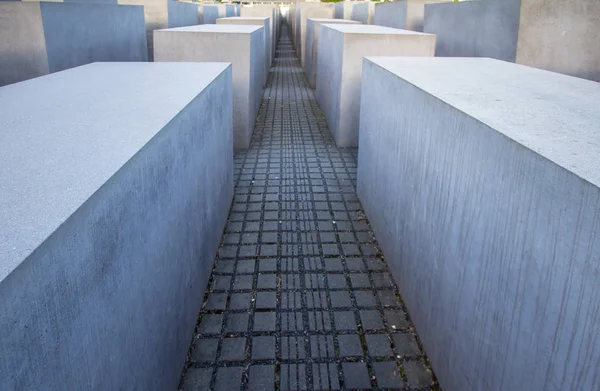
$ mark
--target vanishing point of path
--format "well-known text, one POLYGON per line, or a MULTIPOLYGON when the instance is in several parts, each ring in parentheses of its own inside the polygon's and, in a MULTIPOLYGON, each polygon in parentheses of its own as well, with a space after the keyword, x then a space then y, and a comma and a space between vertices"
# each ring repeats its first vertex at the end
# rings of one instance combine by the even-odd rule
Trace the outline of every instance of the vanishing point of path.
POLYGON ((430 371, 414 329, 386 264, 383 259, 355 191, 357 162, 357 150, 336 148, 322 113, 307 83, 284 26, 257 120, 250 150, 234 155, 234 200, 208 287, 181 383, 182 390, 314 390, 347 389, 437 389, 438 385, 430 371))

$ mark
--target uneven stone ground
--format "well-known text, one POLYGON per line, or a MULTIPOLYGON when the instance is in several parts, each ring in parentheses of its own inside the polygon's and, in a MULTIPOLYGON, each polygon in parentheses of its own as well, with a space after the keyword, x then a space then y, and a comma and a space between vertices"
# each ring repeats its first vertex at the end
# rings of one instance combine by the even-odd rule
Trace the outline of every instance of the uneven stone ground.
POLYGON ((276 390, 377 389, 439 389, 435 378, 429 369, 415 331, 363 212, 355 191, 357 149, 337 149, 305 77, 284 27, 259 114, 250 150, 235 155, 235 198, 215 264, 181 382, 182 390, 276 390))

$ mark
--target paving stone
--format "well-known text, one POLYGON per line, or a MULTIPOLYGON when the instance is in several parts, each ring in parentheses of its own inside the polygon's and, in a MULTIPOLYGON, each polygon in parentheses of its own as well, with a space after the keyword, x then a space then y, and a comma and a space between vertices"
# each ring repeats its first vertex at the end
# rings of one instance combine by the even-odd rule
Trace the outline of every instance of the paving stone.
POLYGON ((253 365, 248 368, 249 376, 248 391, 270 391, 275 390, 275 369, 273 365, 253 365))
POLYGON ((362 325, 364 330, 373 330, 384 329, 384 325, 383 320, 379 311, 373 310, 360 310, 360 316, 362 325))
POLYGON ((208 298, 208 300, 206 304, 205 309, 210 310, 221 310, 225 309, 227 301, 227 294, 225 293, 211 293, 208 298))
POLYGON ((231 295, 230 304, 230 308, 233 309, 246 309, 250 308, 251 293, 235 293, 231 295))
POLYGON ((220 334, 222 326, 223 319, 223 315, 219 314, 206 314, 202 315, 198 329, 198 332, 202 334, 220 334))
POLYGON ((327 283, 329 288, 334 289, 347 289, 348 287, 346 280, 346 276, 343 274, 339 274, 327 273, 327 283))
POLYGON ((365 337, 367 345, 369 355, 373 357, 386 357, 393 356, 392 348, 391 347, 391 343, 387 335, 383 334, 367 334, 365 337))
POLYGON ((274 274, 259 274, 258 279, 257 288, 260 289, 275 289, 277 286, 277 276, 274 274))
POLYGON ((280 383, 280 388, 282 391, 303 390, 307 390, 306 375, 306 368, 305 364, 281 364, 280 383))
POLYGON ((242 389, 241 388, 242 375, 243 367, 222 367, 218 368, 216 378, 215 386, 214 391, 226 391, 242 389))
POLYGON ((262 259, 260 260, 259 261, 259 270, 261 273, 264 272, 273 272, 277 271, 277 260, 273 259, 262 259))
POLYGON ((253 260, 239 260, 237 264, 237 269, 236 271, 238 274, 243 273, 253 273, 255 270, 255 261, 253 260))
POLYGON ((306 358, 305 349, 305 342, 304 337, 281 337, 280 340, 281 358, 284 360, 293 360, 302 359, 306 358))
POLYGON ((301 331, 304 329, 303 322, 303 316, 302 312, 286 312, 280 313, 281 331, 301 331))
POLYGON ((253 280, 253 276, 249 275, 238 275, 235 277, 233 289, 236 290, 248 290, 252 289, 253 280))
POLYGON ((346 307, 351 307, 352 305, 349 292, 347 291, 331 291, 329 295, 330 295, 330 297, 331 303, 333 308, 346 307))
POLYGON ((356 363, 343 363, 342 366, 344 374, 345 384, 346 389, 370 389, 371 385, 369 375, 366 364, 361 362, 356 363))
POLYGON ((253 337, 252 342, 252 356, 251 356, 253 360, 274 360, 275 358, 276 344, 275 346, 276 341, 275 337, 267 336, 259 336, 257 337, 253 337))
POLYGON ((406 319, 406 314, 401 310, 385 310, 384 312, 386 321, 389 328, 394 330, 403 329, 407 328, 409 325, 406 319))
POLYGON ((334 358, 335 354, 333 336, 331 335, 310 335, 311 356, 314 358, 334 358))
POLYGON ((224 338, 222 342, 221 350, 220 355, 220 360, 227 361, 235 361, 244 360, 245 354, 246 338, 224 338))
POLYGON ((185 374, 185 380, 183 383, 182 391, 200 391, 209 390, 211 381, 212 380, 213 368, 199 368, 189 367, 185 374))
POLYGON ((377 305, 375 294, 371 291, 354 291, 354 295, 356 299, 357 305, 360 307, 373 307, 377 305))
POLYGON ((259 309, 272 309, 276 308, 276 293, 274 292, 259 292, 257 293, 256 304, 256 308, 259 309))
POLYGON ((373 369, 375 373, 375 377, 377 382, 378 387, 383 388, 404 388, 404 382, 402 378, 400 370, 399 370, 395 361, 387 361, 385 362, 376 362, 372 364, 373 369))
POLYGON ((352 273, 354 274, 350 274, 351 283, 353 288, 367 288, 371 287, 371 283, 369 279, 369 277, 367 273, 352 273))
POLYGON ((249 317, 248 313, 230 313, 227 319, 227 323, 225 331, 229 333, 240 332, 247 332, 248 328, 248 323, 249 317))
POLYGON ((277 312, 256 312, 254 315, 254 331, 276 331, 276 318, 277 312))
POLYGON ((216 356, 218 345, 219 339, 213 338, 203 338, 201 339, 195 339, 194 343, 191 360, 194 362, 213 362, 216 360, 216 356))
POLYGON ((216 276, 212 283, 213 290, 218 291, 226 291, 230 289, 231 283, 231 276, 227 275, 223 275, 225 276, 216 276))
POLYGON ((393 338, 395 346, 395 350, 397 355, 406 356, 415 356, 421 354, 420 350, 417 344, 415 337, 411 334, 405 333, 400 334, 394 334, 393 338))
POLYGON ((429 386, 433 383, 433 379, 432 374, 422 361, 416 360, 411 361, 407 361, 402 364, 407 377, 408 383, 410 387, 415 388, 421 388, 429 386))
POLYGON ((359 336, 356 334, 349 334, 347 335, 338 335, 337 339, 338 339, 339 350, 342 357, 363 356, 363 351, 361 342, 359 336))
POLYGON ((357 330, 357 324, 356 324, 354 312, 350 311, 334 311, 334 318, 336 330, 357 330))

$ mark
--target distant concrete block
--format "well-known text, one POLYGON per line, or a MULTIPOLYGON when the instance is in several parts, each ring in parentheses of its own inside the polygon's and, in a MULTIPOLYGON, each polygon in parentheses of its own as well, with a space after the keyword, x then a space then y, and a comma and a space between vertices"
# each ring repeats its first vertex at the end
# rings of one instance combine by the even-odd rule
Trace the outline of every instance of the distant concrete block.
POLYGON ((600 81, 600 50, 597 50, 600 39, 600 2, 593 0, 561 1, 555 0, 510 0, 508 1, 474 1, 426 5, 424 31, 438 35, 436 55, 446 57, 490 57, 597 81, 600 81))
POLYGON ((446 0, 402 0, 399 1, 376 3, 373 18, 373 24, 389 27, 423 32, 424 20, 424 5, 430 3, 439 3, 446 0))
POLYGON ((0 2, 0 86, 9 84, 97 61, 147 61, 146 40, 144 29, 144 16, 142 7, 96 4, 0 2))
POLYGON ((351 2, 346 1, 342 2, 338 2, 334 4, 334 18, 337 19, 351 20, 352 14, 352 8, 354 4, 357 4, 357 2, 351 2))
POLYGON ((0 88, 0 298, 0 388, 4 390, 176 389, 233 196, 231 66, 226 64, 95 63, 0 88))
MULTIPOLYGON (((277 39, 275 32, 277 28, 279 28, 277 20, 275 16, 274 6, 262 5, 256 5, 252 7, 242 7, 240 11, 242 17, 266 17, 270 18, 270 25, 271 49, 271 53, 275 54, 277 39)), ((274 55, 272 55, 271 60, 273 59, 274 55)))
POLYGON ((189 62, 231 62, 233 67, 233 124, 234 146, 236 150, 247 149, 250 143, 255 121, 263 94, 264 74, 265 64, 264 27, 251 25, 225 25, 219 24, 184 27, 174 29, 156 30, 154 36, 156 41, 155 54, 155 61, 168 62, 178 61, 189 62))
POLYGON ((373 18, 375 10, 375 3, 370 1, 362 2, 354 4, 353 5, 351 17, 352 20, 358 21, 364 24, 373 24, 373 18))
POLYGON ((452 390, 600 390, 597 364, 600 360, 598 301, 600 294, 600 113, 600 87, 597 83, 490 59, 366 58, 363 71, 357 192, 420 336, 442 388, 452 390))
POLYGON ((178 2, 173 0, 119 0, 119 4, 123 4, 140 5, 144 6, 144 10, 146 27, 146 32, 148 47, 148 57, 151 62, 153 59, 153 32, 155 29, 170 28, 184 26, 195 25, 199 24, 198 11, 195 4, 178 2))
POLYGON ((267 17, 231 17, 229 18, 221 18, 217 19, 217 24, 246 25, 258 25, 264 27, 265 59, 264 63, 265 67, 265 73, 263 85, 266 85, 270 68, 273 53, 271 52, 272 48, 271 29, 270 22, 271 18, 267 17))
POLYGON ((225 17, 219 15, 219 7, 215 5, 205 5, 201 8, 203 8, 203 24, 216 24, 216 20, 222 17, 225 17))
POLYGON ((336 142, 339 147, 358 147, 359 118, 362 60, 363 56, 434 56, 435 36, 433 35, 379 26, 372 26, 352 24, 322 24, 318 26, 319 33, 318 58, 315 96, 326 117, 328 125, 336 142))
POLYGON ((312 18, 322 18, 333 19, 333 6, 330 4, 314 3, 304 3, 303 6, 297 9, 297 17, 296 36, 297 44, 296 48, 297 54, 301 61, 303 67, 305 62, 306 44, 305 42, 306 38, 306 27, 307 19, 312 18))
POLYGON ((304 69, 308 79, 311 88, 315 88, 316 84, 316 80, 318 53, 318 25, 325 23, 328 24, 342 24, 347 23, 354 24, 358 24, 361 22, 341 19, 323 19, 317 18, 313 19, 309 18, 307 21, 306 36, 306 59, 304 69))

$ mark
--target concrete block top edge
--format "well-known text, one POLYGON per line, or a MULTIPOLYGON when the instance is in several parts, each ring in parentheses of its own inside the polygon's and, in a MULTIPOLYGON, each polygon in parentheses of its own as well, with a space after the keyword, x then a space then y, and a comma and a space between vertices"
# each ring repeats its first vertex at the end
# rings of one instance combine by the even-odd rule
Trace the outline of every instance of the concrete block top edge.
POLYGON ((51 74, 0 88, 0 210, 0 283, 46 240, 95 193, 193 100, 205 90, 217 77, 230 68, 230 63, 95 63, 51 74))
POLYGON ((341 24, 363 24, 359 21, 341 19, 323 18, 322 18, 308 18, 307 20, 319 23, 341 24))
POLYGON ((218 18, 217 21, 236 20, 236 21, 239 20, 243 21, 244 20, 259 20, 263 21, 271 18, 264 16, 266 17, 259 17, 241 16, 235 16, 237 17, 232 17, 218 18))
POLYGON ((180 32, 195 33, 232 33, 243 34, 252 33, 265 27, 258 25, 229 24, 206 24, 204 25, 197 25, 154 30, 154 33, 176 33, 180 32))
POLYGON ((600 188, 600 83, 530 67, 488 58, 373 57, 366 57, 364 61, 373 63, 511 139, 596 186, 600 188))
POLYGON ((406 30, 399 29, 388 27, 375 25, 355 24, 330 24, 324 23, 320 25, 342 32, 346 34, 386 34, 407 35, 434 36, 436 34, 431 34, 406 30))

